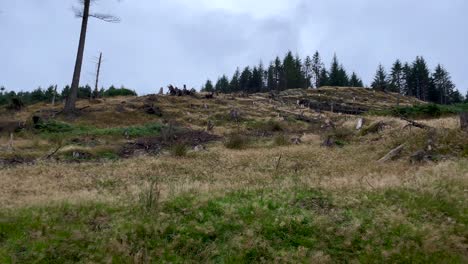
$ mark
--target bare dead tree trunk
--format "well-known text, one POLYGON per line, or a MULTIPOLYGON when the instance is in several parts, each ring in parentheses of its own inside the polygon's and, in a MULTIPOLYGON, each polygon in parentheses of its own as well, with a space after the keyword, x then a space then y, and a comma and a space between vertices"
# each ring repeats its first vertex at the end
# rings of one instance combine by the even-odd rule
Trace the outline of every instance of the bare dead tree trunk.
POLYGON ((99 81, 100 71, 102 59, 102 53, 101 51, 98 61, 97 66, 96 79, 95 86, 94 97, 97 98, 99 93, 98 83, 99 81))
POLYGON ((55 85, 53 93, 52 102, 52 106, 55 106, 56 97, 57 93, 57 85, 55 85))
POLYGON ((80 79, 82 65, 83 61, 87 29, 91 0, 84 0, 84 7, 83 11, 81 31, 78 49, 75 66, 70 92, 66 101, 64 112, 67 113, 71 113, 75 111, 80 79))
POLYGON ((467 131, 468 133, 468 112, 462 112, 464 113, 460 113, 460 120, 461 128, 463 131, 467 131))

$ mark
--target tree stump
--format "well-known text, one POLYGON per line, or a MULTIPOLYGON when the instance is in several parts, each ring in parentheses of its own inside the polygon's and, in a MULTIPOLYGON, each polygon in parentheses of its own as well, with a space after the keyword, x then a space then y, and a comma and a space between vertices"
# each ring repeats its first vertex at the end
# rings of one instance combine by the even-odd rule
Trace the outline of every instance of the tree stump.
POLYGON ((468 112, 462 112, 464 113, 460 113, 460 118, 461 130, 466 131, 468 132, 468 112))

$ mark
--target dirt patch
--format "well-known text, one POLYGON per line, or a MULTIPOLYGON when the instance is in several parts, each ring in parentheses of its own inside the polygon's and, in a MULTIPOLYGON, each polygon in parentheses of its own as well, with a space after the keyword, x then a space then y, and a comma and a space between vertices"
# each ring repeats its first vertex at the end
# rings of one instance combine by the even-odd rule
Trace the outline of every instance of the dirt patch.
POLYGON ((204 131, 185 130, 183 131, 175 131, 172 135, 168 136, 164 136, 148 137, 140 138, 133 142, 129 143, 124 146, 120 152, 120 157, 128 158, 142 152, 149 154, 158 154, 161 150, 169 148, 175 145, 184 145, 193 147, 210 142, 219 140, 222 138, 216 135, 210 134, 204 131))

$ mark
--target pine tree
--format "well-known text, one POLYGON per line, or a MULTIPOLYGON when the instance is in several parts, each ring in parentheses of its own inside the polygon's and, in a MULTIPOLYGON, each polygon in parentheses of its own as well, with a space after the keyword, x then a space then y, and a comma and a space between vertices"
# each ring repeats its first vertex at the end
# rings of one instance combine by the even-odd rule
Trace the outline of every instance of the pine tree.
POLYGON ((237 68, 231 80, 230 85, 229 92, 236 92, 240 91, 240 72, 239 68, 237 68))
POLYGON ((252 73, 249 67, 245 67, 240 76, 239 83, 240 91, 245 92, 249 92, 250 88, 250 82, 252 77, 252 73))
POLYGON ((350 79, 349 84, 350 87, 362 87, 364 86, 362 81, 357 75, 355 72, 353 72, 350 79))
POLYGON ((224 93, 228 93, 230 88, 229 78, 228 80, 227 76, 224 75, 220 78, 219 78, 215 86, 215 90, 218 92, 224 93))
POLYGON ((403 90, 404 82, 404 77, 403 66, 400 60, 396 60, 392 67, 390 75, 390 80, 389 91, 394 92, 401 94, 403 90))
POLYGON ((261 71, 256 67, 254 67, 252 73, 249 83, 248 88, 248 92, 251 93, 257 93, 261 91, 263 84, 262 75, 262 71, 261 71))
POLYGON ((312 65, 312 59, 309 57, 311 56, 307 56, 304 62, 303 71, 305 84, 306 88, 310 88, 313 86, 312 83, 313 72, 312 65))
POLYGON ((389 84, 387 78, 387 74, 382 64, 380 64, 377 71, 372 84, 371 85, 373 89, 381 91, 387 91, 389 86, 389 84))
POLYGON ((407 96, 413 96, 413 92, 411 86, 410 86, 412 70, 411 66, 407 63, 406 62, 403 66, 402 72, 403 76, 402 75, 403 79, 402 94, 406 95, 407 96))
POLYGON ((266 88, 265 82, 266 76, 264 66, 262 62, 260 62, 258 67, 260 84, 259 87, 259 92, 265 92, 266 88))
POLYGON ((297 82, 296 77, 296 63, 295 59, 292 54, 293 53, 289 51, 286 55, 283 61, 284 77, 285 82, 284 89, 297 88, 296 84, 297 82))
POLYGON ((279 91, 282 90, 286 89, 286 84, 284 74, 284 68, 282 63, 279 57, 277 56, 274 63, 275 73, 275 90, 279 91))
POLYGON ((320 72, 320 75, 318 80, 320 85, 319 87, 326 86, 330 85, 329 84, 329 76, 328 71, 324 68, 322 68, 320 72))
POLYGON ((340 65, 340 67, 338 73, 339 86, 349 86, 349 78, 347 73, 343 66, 344 65, 340 65))
POLYGON ((273 63, 271 63, 268 69, 267 76, 267 90, 269 91, 273 91, 277 89, 277 84, 275 78, 275 67, 273 63))
POLYGON ((328 84, 328 85, 333 86, 341 86, 340 75, 340 65, 337 58, 336 54, 334 54, 334 55, 330 69, 329 73, 328 84))
POLYGON ((207 83, 203 86, 202 91, 207 92, 214 92, 214 88, 212 83, 211 80, 208 79, 206 82, 207 83))
POLYGON ((409 80, 409 88, 412 92, 412 95, 417 97, 418 99, 426 101, 428 100, 430 85, 431 85, 430 74, 427 64, 423 57, 418 56, 412 65, 411 70, 411 74, 409 80))
POLYGON ((318 51, 316 51, 312 59, 312 82, 315 87, 315 88, 319 88, 321 86, 328 85, 320 82, 322 70, 324 67, 320 57, 320 55, 318 51))
POLYGON ((430 96, 430 101, 442 104, 447 104, 451 103, 451 96, 454 92, 455 86, 451 80, 451 78, 449 74, 446 70, 442 65, 438 64, 432 76, 432 90, 430 96))

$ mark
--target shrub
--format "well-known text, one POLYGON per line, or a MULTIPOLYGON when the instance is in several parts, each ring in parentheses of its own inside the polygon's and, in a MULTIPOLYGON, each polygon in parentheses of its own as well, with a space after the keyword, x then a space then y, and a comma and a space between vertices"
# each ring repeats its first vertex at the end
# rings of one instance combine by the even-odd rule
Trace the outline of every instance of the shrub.
POLYGON ((229 136, 228 135, 227 139, 224 144, 226 148, 231 149, 244 149, 248 144, 248 139, 245 137, 241 135, 237 134, 233 134, 229 136))
POLYGON ((187 154, 188 149, 186 145, 184 144, 177 144, 172 147, 171 152, 172 155, 178 157, 185 157, 187 154))
POLYGON ((275 146, 283 146, 290 145, 290 142, 287 136, 283 134, 281 134, 276 136, 275 136, 273 141, 275 146))

